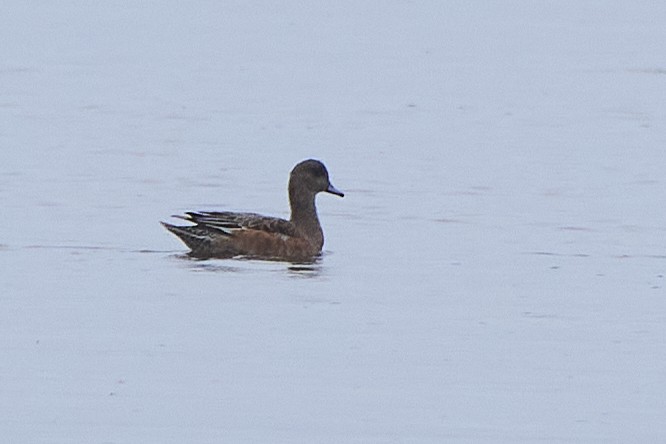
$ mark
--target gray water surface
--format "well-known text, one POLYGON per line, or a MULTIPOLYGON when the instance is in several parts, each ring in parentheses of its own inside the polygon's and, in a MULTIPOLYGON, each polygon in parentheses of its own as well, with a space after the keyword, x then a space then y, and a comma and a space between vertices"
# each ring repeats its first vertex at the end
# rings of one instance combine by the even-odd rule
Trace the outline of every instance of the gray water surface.
POLYGON ((666 68, 662 3, 538 2, 338 2, 334 5, 279 3, 32 3, 9 1, 0 20, 0 201, 5 212, 0 224, 0 428, 7 442, 55 443, 384 442, 659 442, 666 439, 666 379, 665 218, 666 68), (286 181, 293 164, 310 157, 322 159, 345 198, 319 195, 318 206, 326 238, 324 255, 310 266, 248 260, 189 260, 178 240, 160 227, 159 221, 187 210, 238 210, 287 217, 286 181))

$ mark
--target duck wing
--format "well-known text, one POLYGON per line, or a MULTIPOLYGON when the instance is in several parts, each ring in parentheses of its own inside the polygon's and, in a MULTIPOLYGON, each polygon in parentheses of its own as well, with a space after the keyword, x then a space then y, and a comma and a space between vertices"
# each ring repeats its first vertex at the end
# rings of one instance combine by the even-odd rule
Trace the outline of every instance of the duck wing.
POLYGON ((255 213, 233 212, 213 212, 203 211, 201 212, 187 212, 185 216, 174 216, 202 226, 216 229, 228 232, 235 230, 246 229, 251 229, 290 236, 295 236, 296 232, 294 225, 289 221, 284 219, 273 217, 265 216, 255 213))

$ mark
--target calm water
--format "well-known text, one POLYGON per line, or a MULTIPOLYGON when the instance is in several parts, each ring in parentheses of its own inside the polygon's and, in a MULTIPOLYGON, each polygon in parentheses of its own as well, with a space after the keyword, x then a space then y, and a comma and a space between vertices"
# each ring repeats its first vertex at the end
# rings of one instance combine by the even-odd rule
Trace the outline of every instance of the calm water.
POLYGON ((391 3, 303 8, 297 4, 164 6, 70 4, 29 6, 13 1, 11 14, 0 14, 0 36, 5 42, 0 70, 0 198, 5 215, 0 223, 0 398, 0 427, 11 442, 55 443, 214 442, 654 442, 665 439, 666 244, 664 240, 666 84, 659 3, 608 7, 588 1, 542 5, 519 1, 485 6, 391 3), (292 165, 309 156, 323 160, 344 199, 322 194, 317 202, 326 238, 325 255, 313 266, 242 260, 193 261, 182 257, 187 250, 157 222, 187 210, 235 210, 287 216, 286 182, 292 165))

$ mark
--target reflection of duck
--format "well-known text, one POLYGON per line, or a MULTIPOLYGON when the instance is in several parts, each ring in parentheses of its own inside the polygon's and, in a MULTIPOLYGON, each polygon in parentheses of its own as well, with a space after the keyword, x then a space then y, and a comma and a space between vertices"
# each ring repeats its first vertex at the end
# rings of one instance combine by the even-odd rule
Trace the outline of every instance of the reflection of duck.
POLYGON ((163 226, 182 240, 191 250, 190 255, 199 258, 227 258, 239 255, 267 259, 302 261, 311 260, 320 253, 324 242, 323 232, 316 212, 315 197, 318 192, 327 192, 343 197, 343 193, 335 188, 330 182, 326 167, 318 160, 306 160, 296 165, 291 172, 288 187, 291 212, 290 220, 264 216, 253 213, 221 212, 187 212, 185 216, 174 216, 195 223, 193 226, 176 226, 162 222, 163 226))

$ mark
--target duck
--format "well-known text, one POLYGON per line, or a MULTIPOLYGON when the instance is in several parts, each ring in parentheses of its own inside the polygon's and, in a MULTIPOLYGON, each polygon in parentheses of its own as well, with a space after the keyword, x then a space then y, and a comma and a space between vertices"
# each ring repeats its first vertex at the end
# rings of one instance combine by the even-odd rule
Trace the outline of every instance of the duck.
POLYGON ((245 212, 210 211, 188 212, 183 215, 172 216, 195 224, 188 226, 179 226, 161 222, 166 229, 175 235, 190 249, 188 256, 199 259, 245 257, 250 258, 299 262, 311 262, 321 255, 324 242, 324 234, 318 217, 315 201, 316 195, 322 192, 344 197, 344 193, 336 188, 330 181, 328 170, 320 160, 308 159, 297 164, 289 174, 288 191, 291 214, 289 220, 245 212))

